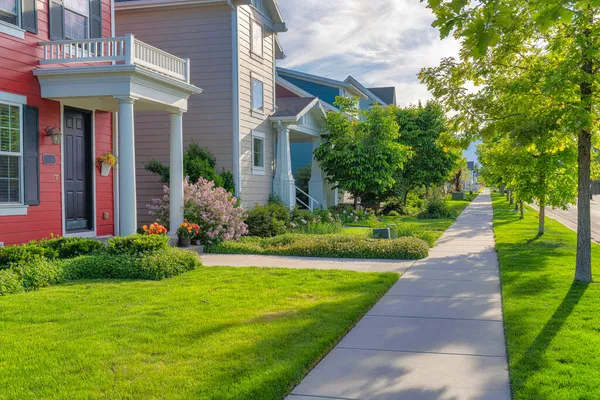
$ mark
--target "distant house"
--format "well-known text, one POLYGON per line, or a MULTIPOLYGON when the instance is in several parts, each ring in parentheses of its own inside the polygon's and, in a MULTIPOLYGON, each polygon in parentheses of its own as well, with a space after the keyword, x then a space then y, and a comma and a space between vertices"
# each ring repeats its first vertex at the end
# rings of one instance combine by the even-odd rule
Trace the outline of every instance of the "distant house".
MULTIPOLYGON (((314 96, 319 98, 327 111, 338 111, 333 104, 337 96, 344 97, 359 97, 359 109, 366 110, 375 104, 388 105, 396 104, 395 88, 367 88, 352 76, 348 76, 344 81, 340 81, 289 69, 277 67, 277 98, 314 96), (379 97, 380 94, 385 98, 379 97)), ((311 163, 312 157, 312 147, 310 143, 294 142, 291 146, 292 169, 295 176, 299 169, 307 167, 311 163)))

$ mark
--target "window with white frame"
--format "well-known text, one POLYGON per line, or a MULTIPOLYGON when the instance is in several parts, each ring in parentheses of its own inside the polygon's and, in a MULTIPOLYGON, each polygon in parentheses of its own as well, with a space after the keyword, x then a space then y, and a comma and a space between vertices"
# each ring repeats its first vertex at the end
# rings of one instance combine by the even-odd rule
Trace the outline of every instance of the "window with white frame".
POLYGON ((3 103, 0 106, 0 203, 11 204, 22 204, 22 179, 21 166, 22 162, 21 115, 21 106, 3 103))
POLYGON ((0 0, 0 20, 14 25, 19 25, 19 13, 18 4, 17 0, 0 0))
POLYGON ((261 132, 253 131, 252 134, 252 168, 254 173, 264 174, 265 166, 265 134, 261 132))
POLYGON ((252 53, 258 56, 263 57, 263 46, 264 38, 263 29, 263 25, 256 21, 257 20, 252 20, 251 37, 252 35, 251 45, 251 49, 252 53))
POLYGON ((64 34, 66 39, 86 39, 88 35, 89 0, 64 0, 64 34))
POLYGON ((252 78, 252 109, 255 111, 264 112, 264 86, 263 82, 255 78, 252 78))

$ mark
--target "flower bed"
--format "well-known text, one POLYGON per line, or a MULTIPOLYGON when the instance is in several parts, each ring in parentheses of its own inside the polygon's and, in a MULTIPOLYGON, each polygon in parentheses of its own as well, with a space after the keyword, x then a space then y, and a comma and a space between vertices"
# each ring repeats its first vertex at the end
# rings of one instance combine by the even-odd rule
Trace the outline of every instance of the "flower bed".
POLYGON ((78 279, 132 279, 159 280, 178 275, 201 266, 201 261, 195 253, 187 252, 169 247, 167 236, 150 236, 135 235, 128 237, 118 237, 110 239, 105 244, 91 239, 67 238, 59 238, 34 242, 21 246, 9 246, 0 248, 0 295, 15 293, 37 289, 41 287, 78 279))
POLYGON ((345 258, 385 259, 419 259, 427 257, 429 247, 426 241, 412 237, 404 237, 392 240, 383 240, 347 235, 308 235, 286 234, 270 238, 244 237, 238 242, 224 242, 214 246, 210 246, 205 249, 206 253, 231 254, 251 254, 320 257, 345 258))

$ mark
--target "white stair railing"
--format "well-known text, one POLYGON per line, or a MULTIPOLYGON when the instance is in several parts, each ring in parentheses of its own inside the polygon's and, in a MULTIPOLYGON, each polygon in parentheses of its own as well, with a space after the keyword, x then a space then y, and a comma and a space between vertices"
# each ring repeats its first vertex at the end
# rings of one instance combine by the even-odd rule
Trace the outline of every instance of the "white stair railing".
POLYGON ((297 193, 296 194, 296 202, 302 205, 308 209, 312 212, 317 208, 321 208, 321 203, 312 197, 301 189, 296 186, 295 188, 297 193), (298 197, 298 192, 306 196, 308 200, 308 204, 306 203, 298 197))
POLYGON ((136 64, 179 80, 190 83, 190 59, 183 59, 136 39, 133 35, 128 34, 122 37, 100 38, 77 40, 61 40, 42 42, 38 44, 43 47, 43 58, 39 63, 43 65, 102 62, 112 62, 130 65, 136 64))

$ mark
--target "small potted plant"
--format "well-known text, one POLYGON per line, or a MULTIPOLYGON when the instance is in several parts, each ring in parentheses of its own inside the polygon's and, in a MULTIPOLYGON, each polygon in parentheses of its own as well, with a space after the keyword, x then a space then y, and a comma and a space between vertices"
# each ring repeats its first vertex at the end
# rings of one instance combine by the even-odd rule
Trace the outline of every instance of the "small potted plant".
POLYGON ((108 152, 103 155, 99 157, 98 156, 97 163, 98 165, 101 170, 101 176, 105 177, 109 175, 111 168, 115 166, 117 162, 117 159, 112 153, 108 152))
POLYGON ((186 248, 190 247, 192 239, 197 236, 200 228, 196 225, 190 224, 187 220, 182 224, 181 224, 177 231, 178 241, 178 247, 186 248))

